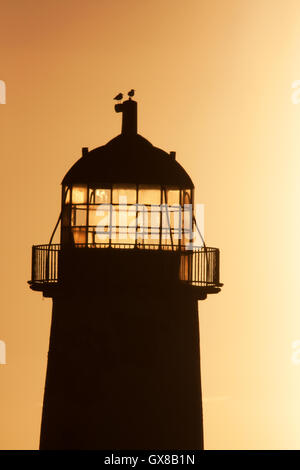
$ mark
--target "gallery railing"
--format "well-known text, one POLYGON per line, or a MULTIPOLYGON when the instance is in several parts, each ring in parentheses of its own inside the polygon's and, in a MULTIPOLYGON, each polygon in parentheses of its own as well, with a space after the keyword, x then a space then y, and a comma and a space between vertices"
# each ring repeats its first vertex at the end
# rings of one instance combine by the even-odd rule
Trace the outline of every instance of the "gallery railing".
MULTIPOLYGON (((168 250, 173 251, 180 255, 179 278, 182 282, 197 286, 219 286, 219 249, 210 247, 193 248, 192 250, 183 249, 182 246, 175 246, 164 245, 164 246, 145 244, 124 244, 116 243, 114 244, 78 244, 74 245, 75 249, 85 248, 96 249, 111 249, 158 250, 163 251, 168 250)), ((63 245, 57 244, 39 245, 32 247, 32 272, 30 284, 38 283, 49 284, 58 283, 59 279, 58 271, 59 255, 63 245)))

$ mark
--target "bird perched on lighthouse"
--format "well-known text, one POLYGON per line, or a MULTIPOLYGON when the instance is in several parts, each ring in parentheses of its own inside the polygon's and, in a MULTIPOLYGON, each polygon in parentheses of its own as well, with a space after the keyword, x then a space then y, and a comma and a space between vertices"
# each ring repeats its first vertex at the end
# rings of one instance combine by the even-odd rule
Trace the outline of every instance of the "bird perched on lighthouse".
POLYGON ((124 94, 120 93, 114 97, 114 100, 118 100, 118 101, 122 100, 123 96, 123 95, 124 94))
POLYGON ((133 97, 135 93, 135 91, 136 90, 132 89, 128 92, 128 96, 131 97, 133 97))

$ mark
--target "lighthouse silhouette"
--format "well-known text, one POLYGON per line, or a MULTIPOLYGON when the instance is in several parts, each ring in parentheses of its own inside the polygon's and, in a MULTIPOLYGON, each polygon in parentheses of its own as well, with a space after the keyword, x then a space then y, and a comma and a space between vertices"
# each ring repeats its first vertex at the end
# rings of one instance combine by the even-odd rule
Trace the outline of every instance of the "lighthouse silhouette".
POLYGON ((198 310, 198 301, 220 291, 219 272, 219 250, 205 245, 195 247, 194 239, 199 227, 194 216, 194 186, 192 180, 176 159, 175 151, 168 153, 154 146, 137 132, 137 102, 130 98, 115 105, 115 111, 122 114, 122 133, 106 144, 90 151, 83 147, 81 157, 66 174, 62 182, 62 204, 60 216, 48 244, 33 246, 31 288, 53 299, 52 318, 39 449, 203 449, 203 437, 198 310), (54 234, 60 224, 60 244, 52 243, 54 234))

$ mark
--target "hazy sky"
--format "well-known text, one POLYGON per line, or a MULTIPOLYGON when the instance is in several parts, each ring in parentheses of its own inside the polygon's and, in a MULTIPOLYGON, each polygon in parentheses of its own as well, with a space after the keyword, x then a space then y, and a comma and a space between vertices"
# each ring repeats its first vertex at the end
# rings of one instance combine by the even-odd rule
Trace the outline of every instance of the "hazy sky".
POLYGON ((38 448, 41 412, 51 314, 51 300, 31 291, 26 283, 30 276, 31 244, 47 243, 60 210, 60 183, 64 175, 81 153, 81 147, 101 146, 120 132, 120 115, 114 114, 112 97, 135 87, 139 110, 139 132, 157 146, 167 151, 176 150, 178 160, 190 174, 196 187, 196 202, 205 203, 205 236, 207 245, 220 247, 222 292, 199 303, 206 449, 300 448, 300 365, 292 362, 292 342, 300 339, 299 224, 300 178, 300 106, 292 102, 292 83, 300 78, 300 3, 292 0, 106 0, 0 0, 0 79, 7 84, 7 103, 0 106, 1 203, 2 221, 0 250, 1 280, 0 340, 6 341, 7 365, 0 365, 0 449, 38 448))

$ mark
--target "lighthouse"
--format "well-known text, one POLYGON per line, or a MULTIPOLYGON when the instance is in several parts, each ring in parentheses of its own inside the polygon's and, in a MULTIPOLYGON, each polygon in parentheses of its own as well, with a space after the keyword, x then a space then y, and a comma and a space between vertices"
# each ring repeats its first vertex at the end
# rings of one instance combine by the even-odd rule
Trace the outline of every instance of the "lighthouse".
POLYGON ((104 145, 93 149, 83 148, 81 156, 62 179, 61 213, 48 244, 32 246, 32 274, 29 282, 31 289, 53 299, 52 316, 40 438, 40 449, 203 449, 203 433, 198 312, 198 301, 220 291, 219 272, 219 250, 205 245, 195 246, 194 239, 199 226, 194 216, 194 186, 191 178, 176 159, 175 152, 164 152, 137 133, 137 102, 131 98, 115 105, 115 111, 123 116, 121 133, 104 145), (53 244, 53 234, 60 226, 60 244, 53 244))

